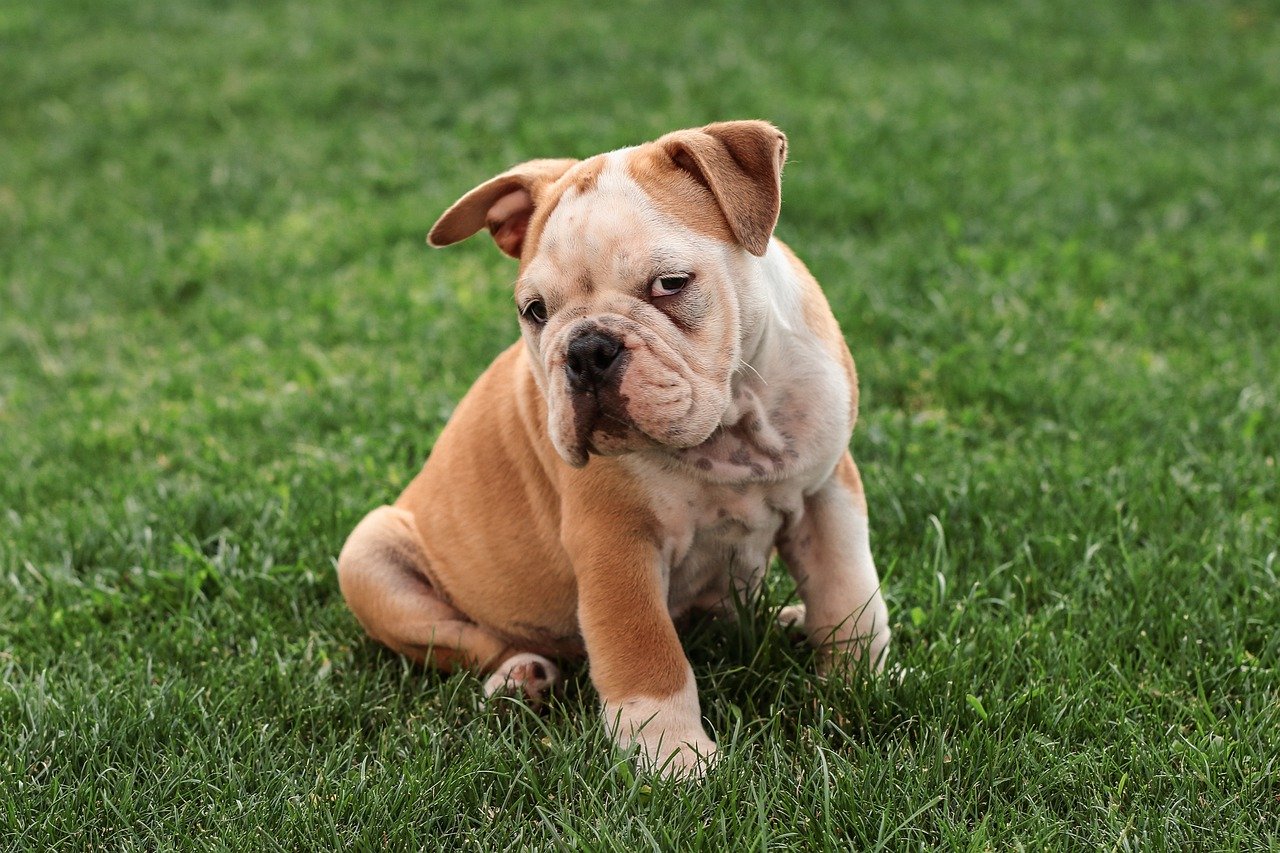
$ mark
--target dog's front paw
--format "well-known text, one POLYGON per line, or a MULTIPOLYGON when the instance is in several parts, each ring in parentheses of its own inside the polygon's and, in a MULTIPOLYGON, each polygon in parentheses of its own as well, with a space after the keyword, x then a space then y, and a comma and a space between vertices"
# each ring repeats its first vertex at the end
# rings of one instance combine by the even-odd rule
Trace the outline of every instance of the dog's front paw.
POLYGON ((658 733, 652 737, 643 732, 633 740, 639 748, 637 759, 642 769, 668 779, 696 781, 702 779, 718 760, 718 749, 715 742, 700 734, 684 741, 677 741, 667 733, 658 733))
POLYGON ((604 709, 606 724, 615 743, 624 748, 637 747, 637 763, 642 771, 654 773, 664 778, 697 780, 703 777, 716 760, 717 746, 707 735, 702 726, 696 693, 690 688, 663 699, 640 697, 605 704, 604 709))
POLYGON ((531 653, 519 653, 503 661, 484 683, 483 690, 487 699, 499 694, 522 695, 535 707, 541 704, 549 690, 559 678, 558 668, 547 658, 531 653))

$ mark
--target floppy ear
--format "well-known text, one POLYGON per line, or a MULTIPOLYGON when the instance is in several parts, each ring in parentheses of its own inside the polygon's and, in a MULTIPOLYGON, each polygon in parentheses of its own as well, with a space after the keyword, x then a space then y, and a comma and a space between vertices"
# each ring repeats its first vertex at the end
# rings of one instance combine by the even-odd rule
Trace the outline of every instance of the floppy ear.
POLYGON ((710 124, 699 130, 676 131, 658 141, 677 166, 692 174, 710 190, 723 213, 735 238, 754 255, 761 256, 765 253, 779 214, 781 199, 781 173, 786 155, 786 136, 767 121, 745 120, 710 124))
POLYGON ((544 191, 578 161, 571 159, 540 159, 522 163, 471 190, 451 206, 437 221, 428 235, 428 243, 434 247, 443 247, 463 240, 487 226, 499 248, 508 255, 519 259, 530 218, 544 191))

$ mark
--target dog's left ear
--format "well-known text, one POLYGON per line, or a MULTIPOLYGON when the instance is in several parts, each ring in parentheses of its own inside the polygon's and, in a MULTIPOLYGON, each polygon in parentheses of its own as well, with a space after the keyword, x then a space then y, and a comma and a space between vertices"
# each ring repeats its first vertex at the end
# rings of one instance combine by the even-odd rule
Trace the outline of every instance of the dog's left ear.
POLYGON ((692 174, 710 190, 722 211, 735 238, 754 255, 764 256, 779 215, 781 200, 781 173, 786 157, 787 137, 769 122, 756 120, 743 120, 710 124, 698 130, 677 131, 657 141, 677 166, 692 174))
POLYGON ((428 243, 434 247, 443 247, 463 240, 487 226, 499 248, 505 253, 518 259, 522 252, 524 239, 531 216, 545 190, 578 161, 571 159, 541 159, 522 163, 474 188, 452 205, 437 221, 428 235, 428 243))

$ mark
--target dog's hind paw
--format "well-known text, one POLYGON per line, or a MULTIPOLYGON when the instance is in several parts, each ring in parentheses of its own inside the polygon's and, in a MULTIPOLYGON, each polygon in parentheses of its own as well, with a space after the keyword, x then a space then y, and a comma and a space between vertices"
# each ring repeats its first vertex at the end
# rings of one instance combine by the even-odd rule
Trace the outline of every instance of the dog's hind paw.
POLYGON ((784 629, 792 629, 803 630, 805 626, 806 606, 802 603, 784 606, 778 612, 776 618, 777 625, 784 629))
POLYGON ((519 653, 503 661, 485 681, 483 687, 484 695, 489 698, 499 694, 508 695, 523 695, 530 704, 536 706, 540 705, 553 685, 558 681, 560 675, 557 667, 549 659, 533 653, 519 653))

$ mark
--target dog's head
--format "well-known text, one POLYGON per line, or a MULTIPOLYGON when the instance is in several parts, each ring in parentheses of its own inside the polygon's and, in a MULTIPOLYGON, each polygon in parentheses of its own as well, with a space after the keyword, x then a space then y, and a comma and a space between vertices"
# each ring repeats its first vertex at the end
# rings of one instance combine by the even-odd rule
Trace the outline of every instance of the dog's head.
POLYGON ((748 265, 766 252, 780 210, 780 177, 786 151, 785 135, 764 121, 735 121, 671 133, 651 143, 582 160, 534 160, 519 165, 468 192, 438 219, 428 238, 433 247, 453 244, 487 226, 500 249, 521 262, 514 293, 536 378, 547 400, 550 436, 558 452, 570 465, 583 466, 591 452, 608 455, 654 446, 693 447, 710 437, 730 405, 730 383, 762 299, 748 265))

